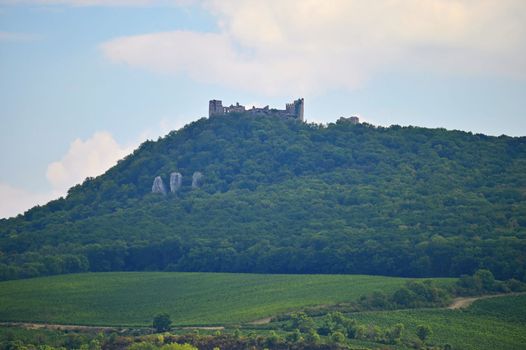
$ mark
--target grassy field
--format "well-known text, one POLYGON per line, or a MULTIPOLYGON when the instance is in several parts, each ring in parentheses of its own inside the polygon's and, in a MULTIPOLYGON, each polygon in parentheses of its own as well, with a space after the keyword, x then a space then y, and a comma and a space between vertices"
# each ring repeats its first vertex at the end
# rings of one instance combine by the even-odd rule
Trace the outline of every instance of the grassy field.
MULTIPOLYGON (((306 306, 335 303, 352 300, 376 290, 389 292, 404 284, 407 279, 375 276, 349 275, 282 275, 156 272, 141 273, 137 272, 122 273, 95 273, 57 276, 13 281, 0 282, 0 321, 25 321, 70 324, 99 325, 150 325, 155 313, 164 312, 170 313, 175 325, 213 325, 232 324, 249 321, 306 306)), ((446 284, 449 279, 442 279, 446 284)))
POLYGON ((417 324, 427 324, 432 328, 433 334, 429 342, 438 345, 451 344, 453 349, 476 350, 485 350, 504 349, 511 350, 526 349, 526 295, 520 295, 478 300, 466 310, 429 309, 373 312, 354 313, 352 317, 361 323, 388 326, 401 322, 405 325, 407 334, 415 334, 417 324))

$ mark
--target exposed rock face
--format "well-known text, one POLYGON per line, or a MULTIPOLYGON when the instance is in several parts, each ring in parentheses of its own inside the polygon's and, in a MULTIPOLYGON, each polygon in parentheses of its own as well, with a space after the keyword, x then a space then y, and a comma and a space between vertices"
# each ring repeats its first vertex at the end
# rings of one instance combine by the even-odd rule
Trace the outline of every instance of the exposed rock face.
POLYGON ((170 176, 170 191, 173 193, 177 192, 180 188, 182 184, 182 176, 180 173, 176 172, 172 172, 170 176))
POLYGON ((204 175, 200 172, 195 172, 192 177, 192 188, 199 188, 202 184, 204 179, 204 175))
POLYGON ((160 193, 164 195, 166 195, 166 189, 163 182, 162 178, 160 176, 156 176, 153 182, 152 189, 152 193, 160 193))

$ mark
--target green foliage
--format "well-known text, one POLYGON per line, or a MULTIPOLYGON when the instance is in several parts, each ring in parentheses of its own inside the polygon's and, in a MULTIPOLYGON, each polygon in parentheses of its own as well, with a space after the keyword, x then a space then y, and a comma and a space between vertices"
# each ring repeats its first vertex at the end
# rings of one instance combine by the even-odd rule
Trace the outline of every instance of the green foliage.
POLYGON ((160 346, 160 350, 198 350, 197 348, 189 344, 182 344, 172 343, 170 344, 166 344, 161 347, 160 346))
POLYGON ((167 313, 160 313, 162 314, 158 314, 153 318, 153 322, 152 325, 156 332, 160 333, 161 332, 165 332, 169 330, 172 323, 172 321, 170 317, 167 313))
POLYGON ((390 344, 395 344, 400 342, 403 335, 403 330, 404 332, 405 327, 403 323, 397 323, 392 327, 386 330, 385 336, 386 338, 386 342, 390 344))
POLYGON ((428 325, 418 325, 416 330, 416 334, 419 339, 423 342, 424 342, 432 335, 432 331, 430 326, 428 325))
POLYGON ((296 329, 287 335, 286 340, 293 343, 299 343, 303 341, 304 339, 299 329, 296 329))
POLYGON ((318 334, 316 330, 311 328, 311 329, 308 330, 304 338, 307 343, 310 344, 315 345, 320 343, 321 342, 321 338, 319 334, 318 334))
POLYGON ((492 293, 520 292, 526 290, 526 284, 517 280, 513 279, 504 282, 495 280, 495 279, 491 271, 484 269, 480 269, 472 276, 464 275, 455 283, 455 292, 460 295, 476 295, 492 293))
POLYGON ((265 343, 269 348, 275 348, 282 340, 280 336, 274 331, 270 331, 270 333, 267 337, 265 343))
MULTIPOLYGON (((0 282, 0 320, 45 322, 65 324, 118 325, 134 325, 151 326, 151 317, 161 310, 170 314, 175 325, 219 325, 251 321, 306 307, 310 305, 335 304, 345 301, 356 300, 359 296, 380 289, 390 293, 404 285, 408 279, 372 276, 330 275, 285 275, 157 272, 142 273, 138 272, 115 273, 98 273, 56 276, 24 280, 0 282)), ((442 283, 453 283, 452 279, 444 279, 442 283)))
POLYGON ((146 341, 142 341, 144 342, 135 343, 131 345, 128 349, 129 350, 198 350, 197 348, 189 344, 181 344, 175 343, 165 344, 159 347, 159 346, 154 343, 146 341))
POLYGON ((232 334, 232 335, 235 339, 239 339, 241 336, 241 332, 237 327, 232 334))
POLYGON ((68 196, 30 210, 18 217, 0 221, 0 280, 89 271, 199 271, 277 273, 340 273, 422 277, 472 274, 479 269, 489 270, 498 279, 526 280, 526 176, 526 138, 493 137, 456 131, 393 126, 386 128, 365 124, 353 125, 343 120, 325 126, 268 118, 234 115, 197 121, 154 142, 148 141, 102 176, 91 178, 69 190, 68 196), (176 195, 165 196, 150 194, 153 178, 160 175, 167 181, 171 171, 183 173, 183 186, 176 195), (201 171, 206 178, 200 190, 191 190, 190 179, 194 171, 201 171))
POLYGON ((431 280, 422 280, 424 281, 410 280, 403 286, 390 295, 383 292, 377 291, 361 297, 356 308, 363 310, 381 310, 407 308, 430 307, 447 306, 451 301, 452 297, 450 289, 448 286, 438 284, 431 280))
POLYGON ((331 312, 324 316, 321 321, 321 324, 317 331, 321 335, 328 335, 335 332, 341 333, 350 338, 354 338, 356 335, 356 323, 354 320, 344 316, 341 312, 331 312))
POLYGON ((131 345, 128 349, 131 350, 158 350, 158 348, 155 344, 147 342, 139 342, 141 343, 136 343, 131 345))
POLYGON ((346 337, 343 333, 336 331, 331 334, 330 337, 331 342, 338 344, 342 344, 345 343, 346 339, 346 337))
POLYGON ((506 289, 507 288, 509 291, 514 292, 521 292, 526 291, 526 284, 515 279, 510 279, 505 282, 506 289))
POLYGON ((421 309, 386 311, 364 312, 353 313, 353 317, 360 325, 367 324, 373 324, 384 329, 388 329, 401 322, 405 326, 402 336, 402 344, 420 341, 416 335, 418 325, 429 325, 432 329, 432 334, 426 342, 446 348, 447 343, 452 349, 475 350, 492 350, 497 349, 518 350, 523 349, 526 342, 526 334, 524 330, 526 326, 526 295, 510 295, 510 296, 481 299, 472 304, 469 308, 460 310, 434 309, 421 309))
MULTIPOLYGON (((141 349, 153 350, 231 349, 262 349, 266 347, 270 349, 353 349, 406 349, 422 347, 438 349, 488 350, 499 349, 516 350, 523 349, 526 342, 526 333, 524 333, 526 309, 526 294, 477 300, 470 308, 464 310, 428 309, 364 312, 352 313, 352 324, 356 329, 356 338, 345 338, 342 330, 334 330, 327 336, 320 337, 312 328, 305 334, 295 330, 284 340, 281 331, 276 330, 272 332, 262 328, 246 337, 235 337, 227 331, 218 336, 199 334, 174 334, 134 336, 112 333, 113 334, 74 333, 46 330, 28 330, 17 328, 0 327, 0 349, 5 350, 46 350, 65 349, 67 344, 81 350, 100 347, 106 350, 141 349), (427 345, 423 346, 416 334, 420 325, 428 325, 433 331, 426 340, 427 345)), ((328 319, 337 324, 344 324, 350 320, 348 316, 338 313, 333 313, 329 318, 314 319, 319 325, 328 319)))
POLYGON ((526 324, 526 295, 522 294, 523 295, 512 295, 504 297, 499 297, 483 299, 477 301, 467 310, 470 314, 475 316, 478 315, 482 317, 492 317, 499 320, 504 320, 509 322, 526 324))
POLYGON ((294 329, 298 329, 302 332, 307 332, 314 327, 314 323, 313 319, 303 312, 299 312, 297 313, 293 313, 290 318, 290 324, 289 329, 293 330, 294 329))

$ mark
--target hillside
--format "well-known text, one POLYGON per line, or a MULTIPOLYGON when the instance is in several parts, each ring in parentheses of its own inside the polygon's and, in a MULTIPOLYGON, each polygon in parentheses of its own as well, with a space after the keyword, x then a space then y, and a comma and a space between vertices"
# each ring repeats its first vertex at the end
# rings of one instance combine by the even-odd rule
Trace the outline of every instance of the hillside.
POLYGON ((384 128, 342 120, 326 126, 307 124, 272 117, 256 118, 245 114, 199 120, 154 142, 149 140, 103 175, 71 188, 66 197, 32 209, 18 217, 0 221, 0 280, 83 271, 136 271, 147 270, 282 273, 352 273, 403 276, 457 276, 483 268, 490 269, 498 279, 526 278, 526 138, 494 137, 457 131, 395 126, 384 128), (161 176, 167 185, 171 171, 183 174, 182 188, 174 195, 150 194, 154 177, 161 176), (197 170, 205 176, 202 186, 192 190, 191 177, 197 170))
MULTIPOLYGON (((161 312, 168 312, 176 325, 226 325, 252 321, 305 307, 351 301, 380 289, 388 294, 404 285, 408 279, 376 276, 338 275, 287 275, 155 272, 73 274, 14 281, 0 282, 0 321, 20 321, 88 325, 149 326, 153 316, 161 312)), ((448 279, 437 281, 446 286, 454 282, 448 279)))

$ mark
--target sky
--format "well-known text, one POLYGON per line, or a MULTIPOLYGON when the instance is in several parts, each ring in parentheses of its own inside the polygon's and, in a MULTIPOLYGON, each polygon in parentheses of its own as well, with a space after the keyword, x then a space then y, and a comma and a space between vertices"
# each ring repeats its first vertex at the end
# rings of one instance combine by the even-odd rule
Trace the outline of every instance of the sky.
POLYGON ((102 174, 146 139, 155 139, 207 115, 209 99, 221 99, 227 105, 234 103, 281 108, 288 102, 300 97, 305 97, 305 118, 310 122, 329 123, 343 116, 357 115, 371 124, 386 126, 395 124, 456 129, 491 135, 526 136, 526 1, 518 0, 202 0, 0 0, 0 218, 14 216, 34 206, 65 195, 68 189, 88 177, 102 174))

